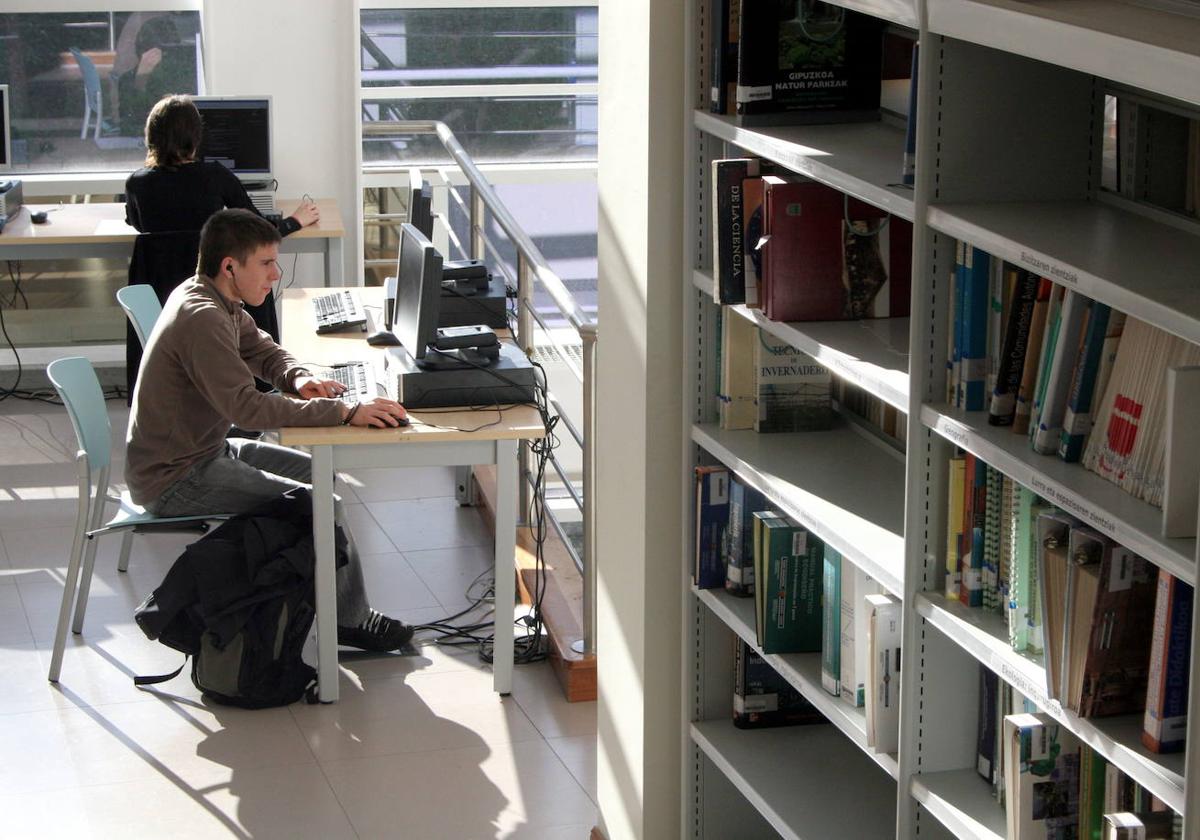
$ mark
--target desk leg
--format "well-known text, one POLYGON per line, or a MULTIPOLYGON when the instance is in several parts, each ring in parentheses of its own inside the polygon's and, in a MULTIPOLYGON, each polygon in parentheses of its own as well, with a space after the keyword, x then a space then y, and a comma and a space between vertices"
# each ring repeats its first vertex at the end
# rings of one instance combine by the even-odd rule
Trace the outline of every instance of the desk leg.
POLYGON ((332 446, 312 446, 313 508, 313 532, 316 561, 314 578, 316 610, 319 699, 323 702, 336 702, 339 695, 336 632, 337 610, 335 587, 335 557, 332 446))
POLYGON ((518 482, 517 443, 511 440, 500 440, 495 443, 496 453, 497 497, 495 516, 495 630, 493 653, 494 690, 501 695, 511 694, 514 648, 514 632, 512 620, 515 600, 515 564, 518 482))
POLYGON ((344 276, 343 243, 342 238, 330 238, 325 240, 324 256, 325 260, 325 287, 335 286, 339 287, 347 285, 344 276))

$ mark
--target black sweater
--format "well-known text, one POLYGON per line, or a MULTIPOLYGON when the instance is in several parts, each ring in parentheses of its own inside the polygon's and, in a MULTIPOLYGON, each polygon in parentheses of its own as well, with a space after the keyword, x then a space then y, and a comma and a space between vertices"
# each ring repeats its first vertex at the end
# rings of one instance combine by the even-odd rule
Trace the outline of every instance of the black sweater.
MULTIPOLYGON (((125 185, 127 222, 141 233, 152 233, 200 229, 213 212, 226 208, 242 208, 257 213, 244 187, 234 174, 217 162, 192 162, 169 168, 141 168, 128 177, 125 185)), ((300 229, 299 223, 291 216, 276 223, 282 236, 286 236, 300 229)))

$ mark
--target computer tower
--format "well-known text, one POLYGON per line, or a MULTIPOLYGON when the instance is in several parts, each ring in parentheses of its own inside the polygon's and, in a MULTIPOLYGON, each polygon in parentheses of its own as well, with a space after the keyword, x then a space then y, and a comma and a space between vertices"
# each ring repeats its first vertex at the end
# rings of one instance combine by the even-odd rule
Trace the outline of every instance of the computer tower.
POLYGON ((506 287, 503 278, 492 278, 489 282, 486 292, 477 291, 473 294, 465 295, 444 289, 439 300, 439 310, 438 327, 463 326, 481 324, 488 326, 495 330, 508 329, 506 287))
POLYGON ((22 182, 18 179, 11 179, 7 180, 0 180, 0 215, 13 218, 23 205, 23 189, 22 182))

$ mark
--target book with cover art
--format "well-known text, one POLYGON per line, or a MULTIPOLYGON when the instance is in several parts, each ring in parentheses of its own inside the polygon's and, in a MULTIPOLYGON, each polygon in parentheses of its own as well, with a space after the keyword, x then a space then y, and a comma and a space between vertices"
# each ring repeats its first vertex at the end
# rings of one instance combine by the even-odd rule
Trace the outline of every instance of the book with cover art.
POLYGON ((729 513, 729 472, 726 468, 717 466, 696 466, 695 471, 695 535, 696 551, 693 581, 698 588, 710 588, 724 586, 726 571, 725 544, 729 513))
POLYGON ((882 21, 826 3, 785 0, 742 0, 738 59, 737 110, 739 122, 745 125, 788 124, 874 120, 879 119, 882 61, 882 21))
POLYGON ((788 432, 822 430, 830 428, 833 418, 830 371, 810 357, 763 331, 758 329, 758 340, 755 346, 756 387, 755 392, 756 416, 754 428, 758 432, 788 432))
POLYGON ((1079 813, 1079 780, 1080 744, 1072 733, 1048 715, 1023 713, 1007 716, 1004 721, 1007 837, 1013 840, 1075 840, 1079 813))
POLYGON ((762 246, 762 309, 769 319, 780 321, 840 320, 907 315, 911 274, 910 259, 904 259, 905 248, 911 256, 911 227, 895 220, 885 223, 887 212, 845 196, 838 191, 817 182, 767 176, 762 179, 764 187, 764 240, 762 246))
POLYGON ((822 594, 823 542, 801 527, 779 517, 755 514, 755 533, 757 640, 763 653, 815 652, 821 649, 822 625, 822 594))
POLYGON ((823 723, 827 721, 806 698, 773 669, 774 668, 751 646, 735 635, 734 640, 734 668, 735 678, 733 712, 734 726, 745 729, 823 723))
POLYGON ((1068 569, 1069 622, 1067 628, 1066 692, 1063 705, 1083 717, 1098 717, 1139 712, 1144 710, 1157 579, 1156 570, 1147 561, 1090 528, 1073 528, 1070 537, 1071 562, 1068 569))

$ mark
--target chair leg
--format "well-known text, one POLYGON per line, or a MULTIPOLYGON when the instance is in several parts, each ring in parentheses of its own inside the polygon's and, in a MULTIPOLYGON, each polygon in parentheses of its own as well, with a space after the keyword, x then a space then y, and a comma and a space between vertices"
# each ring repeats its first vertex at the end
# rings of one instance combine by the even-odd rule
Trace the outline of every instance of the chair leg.
POLYGON ((74 620, 72 626, 72 633, 81 635, 90 590, 90 586, 93 574, 95 556, 98 540, 98 535, 87 539, 87 544, 84 554, 79 580, 79 592, 76 598, 74 620))
POLYGON ((132 528, 125 530, 123 535, 121 549, 117 567, 119 572, 127 572, 129 563, 134 532, 132 528))
POLYGON ((103 111, 102 102, 102 97, 98 95, 95 112, 96 119, 94 131, 94 140, 98 141, 101 135, 103 111))
POLYGON ((81 129, 81 139, 86 139, 91 113, 91 104, 89 99, 85 94, 85 111, 82 128, 81 129))
POLYGON ((74 538, 64 583, 64 588, 56 630, 55 638, 48 678, 50 682, 58 683, 60 675, 65 645, 68 624, 80 569, 88 518, 89 495, 86 483, 80 491, 74 538))

